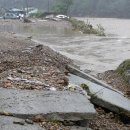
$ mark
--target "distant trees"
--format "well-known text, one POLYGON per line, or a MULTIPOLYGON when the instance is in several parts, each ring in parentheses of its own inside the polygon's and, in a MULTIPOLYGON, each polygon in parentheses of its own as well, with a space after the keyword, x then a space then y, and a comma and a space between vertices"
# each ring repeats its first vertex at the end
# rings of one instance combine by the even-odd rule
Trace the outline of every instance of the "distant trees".
MULTIPOLYGON (((44 11, 48 11, 48 10, 52 11, 52 9, 57 12, 59 13, 66 14, 70 14, 76 16, 82 16, 99 17, 113 17, 126 18, 130 18, 130 0, 28 0, 28 3, 30 7, 35 7, 40 9, 44 11)), ((0 0, 0 5, 5 8, 9 9, 15 7, 19 8, 26 7, 26 5, 25 0, 0 0)))
POLYGON ((67 15, 69 10, 70 10, 71 5, 73 4, 73 0, 56 0, 56 2, 53 8, 54 12, 63 14, 67 15))

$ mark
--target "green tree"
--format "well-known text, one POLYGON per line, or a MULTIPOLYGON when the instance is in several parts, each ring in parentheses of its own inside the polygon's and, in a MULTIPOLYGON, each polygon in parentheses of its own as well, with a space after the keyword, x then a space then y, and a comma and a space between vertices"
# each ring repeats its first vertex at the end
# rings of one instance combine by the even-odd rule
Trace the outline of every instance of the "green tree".
POLYGON ((63 14, 68 15, 68 13, 72 4, 73 4, 73 0, 57 0, 55 5, 53 9, 54 11, 54 12, 63 14))

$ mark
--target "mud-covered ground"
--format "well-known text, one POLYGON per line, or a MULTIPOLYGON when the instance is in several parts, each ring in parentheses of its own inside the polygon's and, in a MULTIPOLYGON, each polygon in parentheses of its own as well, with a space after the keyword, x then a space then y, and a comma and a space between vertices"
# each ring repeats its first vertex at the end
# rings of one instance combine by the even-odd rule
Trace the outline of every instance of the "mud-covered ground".
POLYGON ((13 32, 9 33, 11 32, 0 32, 0 49, 1 53, 6 51, 21 50, 26 48, 32 45, 33 45, 33 43, 29 38, 25 38, 17 37, 13 32))
POLYGON ((130 85, 124 80, 122 76, 115 71, 114 70, 110 70, 108 71, 107 71, 103 73, 98 74, 98 78, 104 81, 108 84, 112 86, 114 88, 124 93, 124 95, 128 96, 129 97, 130 96, 129 91, 130 93, 130 85))
POLYGON ((68 83, 68 79, 65 77, 68 72, 65 68, 68 63, 72 63, 72 61, 63 56, 56 52, 45 46, 39 45, 34 44, 31 40, 25 38, 19 38, 12 34, 8 34, 8 36, 6 35, 5 39, 4 36, 0 36, 0 39, 2 39, 2 41, 0 45, 1 50, 0 55, 0 83, 2 87, 9 88, 14 87, 24 89, 44 89, 48 87, 55 87, 62 90, 68 83))

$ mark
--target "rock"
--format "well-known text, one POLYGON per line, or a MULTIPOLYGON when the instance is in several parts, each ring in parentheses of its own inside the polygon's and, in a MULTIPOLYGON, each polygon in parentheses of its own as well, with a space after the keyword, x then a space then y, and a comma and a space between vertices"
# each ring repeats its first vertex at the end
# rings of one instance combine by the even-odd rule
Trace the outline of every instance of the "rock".
POLYGON ((57 83, 60 84, 64 84, 64 80, 58 80, 57 83))
POLYGON ((28 124, 33 124, 33 121, 28 119, 25 119, 25 122, 28 124))
POLYGON ((115 112, 119 114, 124 114, 128 116, 129 118, 130 116, 130 101, 129 99, 125 97, 121 94, 108 88, 104 88, 103 86, 99 85, 96 84, 84 79, 74 75, 70 75, 69 79, 70 79, 71 82, 76 84, 78 85, 83 84, 87 84, 83 86, 87 88, 84 88, 88 93, 89 96, 91 96, 91 101, 95 104, 102 107, 106 108, 111 111, 115 112))
POLYGON ((4 112, 2 111, 7 112, 13 114, 13 116, 18 117, 25 118, 29 119, 37 115, 41 115, 48 119, 55 120, 63 121, 66 120, 79 121, 77 120, 91 119, 95 117, 96 113, 94 107, 86 97, 86 96, 83 95, 75 92, 63 91, 38 91, 24 90, 20 90, 8 89, 0 88, 0 113, 4 112))
POLYGON ((13 121, 14 124, 24 125, 26 123, 23 121, 13 121))
POLYGON ((111 81, 106 82, 109 84, 110 84, 113 82, 111 81))
POLYGON ((130 96, 130 91, 126 91, 126 94, 129 98, 130 96))
POLYGON ((65 121, 61 123, 65 126, 74 126, 75 124, 75 122, 71 121, 65 121))
POLYGON ((31 20, 27 19, 29 18, 24 18, 23 21, 25 23, 31 23, 31 20))
POLYGON ((36 122, 42 122, 46 119, 41 115, 35 115, 37 116, 33 117, 33 121, 36 122))
POLYGON ((56 88, 54 87, 50 87, 51 92, 52 91, 56 91, 56 88))
POLYGON ((83 127, 87 127, 88 125, 88 120, 81 120, 83 121, 78 121, 78 125, 83 127))
POLYGON ((17 118, 4 116, 0 116, 0 129, 3 130, 45 130, 45 129, 36 124, 31 125, 26 123, 22 123, 25 121, 24 120, 17 118))

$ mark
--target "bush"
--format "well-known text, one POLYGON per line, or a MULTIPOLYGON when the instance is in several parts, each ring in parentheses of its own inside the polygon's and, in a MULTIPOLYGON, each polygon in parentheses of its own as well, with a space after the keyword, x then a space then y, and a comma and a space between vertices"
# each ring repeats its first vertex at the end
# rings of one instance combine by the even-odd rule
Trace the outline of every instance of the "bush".
POLYGON ((30 15, 30 17, 41 18, 45 17, 45 16, 44 12, 38 11, 38 12, 30 15))
POLYGON ((126 59, 123 63, 122 62, 116 70, 116 72, 120 74, 123 78, 123 79, 129 83, 130 83, 130 59, 127 60, 126 59))
POLYGON ((93 27, 93 25, 88 22, 86 23, 83 21, 78 20, 73 18, 70 18, 69 20, 72 25, 75 31, 76 30, 81 31, 85 34, 94 34, 100 36, 105 36, 105 32, 103 31, 105 31, 103 27, 101 25, 97 25, 97 29, 93 27))
POLYGON ((105 29, 99 24, 97 25, 98 29, 97 27, 98 35, 101 36, 105 36, 105 29))

